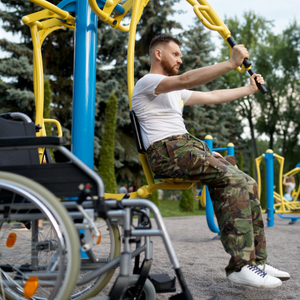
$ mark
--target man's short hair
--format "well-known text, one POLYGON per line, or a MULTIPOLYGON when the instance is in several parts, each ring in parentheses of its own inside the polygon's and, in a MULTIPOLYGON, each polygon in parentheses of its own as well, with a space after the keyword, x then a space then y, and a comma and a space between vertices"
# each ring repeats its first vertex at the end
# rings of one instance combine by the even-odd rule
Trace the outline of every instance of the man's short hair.
POLYGON ((149 48, 149 54, 151 54, 151 50, 156 46, 159 44, 167 44, 171 41, 175 42, 179 47, 181 44, 178 39, 175 38, 171 36, 167 35, 159 35, 155 37, 154 37, 150 43, 149 48))

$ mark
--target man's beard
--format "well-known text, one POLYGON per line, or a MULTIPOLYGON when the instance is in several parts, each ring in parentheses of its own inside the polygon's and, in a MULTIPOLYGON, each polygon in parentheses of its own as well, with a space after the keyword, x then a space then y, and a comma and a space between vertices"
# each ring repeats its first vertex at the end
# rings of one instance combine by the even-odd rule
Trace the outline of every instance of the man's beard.
POLYGON ((171 66, 171 65, 168 61, 164 60, 161 60, 161 65, 164 71, 169 75, 177 75, 178 73, 178 69, 176 68, 177 64, 173 66, 171 66))

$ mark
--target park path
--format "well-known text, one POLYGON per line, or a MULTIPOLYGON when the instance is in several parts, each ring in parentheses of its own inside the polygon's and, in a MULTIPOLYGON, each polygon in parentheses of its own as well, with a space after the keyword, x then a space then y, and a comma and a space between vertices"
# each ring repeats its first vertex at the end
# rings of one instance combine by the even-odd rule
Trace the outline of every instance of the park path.
MULTIPOLYGON (((220 300, 282 300, 289 299, 300 300, 300 220, 293 225, 288 225, 289 220, 280 218, 275 214, 275 227, 266 227, 265 231, 267 240, 268 254, 268 261, 272 265, 291 274, 291 279, 283 283, 281 287, 274 289, 258 289, 250 287, 235 285, 229 282, 226 278, 224 269, 228 262, 229 256, 223 249, 221 242, 213 239, 217 235, 210 231, 207 225, 205 216, 201 216, 174 218, 163 218, 173 244, 188 286, 193 296, 194 300, 203 300, 218 296, 220 300)), ((170 267, 170 262, 163 243, 160 237, 155 237, 150 239, 153 241, 154 257, 152 267, 150 273, 157 274, 169 274, 172 278, 175 272, 170 267)), ((174 294, 157 294, 156 300, 165 300, 174 294)), ((101 294, 108 294, 110 283, 101 294)))

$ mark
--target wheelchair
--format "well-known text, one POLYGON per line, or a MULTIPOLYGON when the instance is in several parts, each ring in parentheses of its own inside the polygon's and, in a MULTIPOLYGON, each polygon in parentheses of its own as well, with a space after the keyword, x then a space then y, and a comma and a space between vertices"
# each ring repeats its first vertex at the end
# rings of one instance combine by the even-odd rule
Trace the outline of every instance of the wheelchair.
POLYGON ((7 299, 102 299, 143 299, 154 300, 159 292, 176 292, 175 281, 177 276, 182 291, 169 299, 193 299, 186 284, 174 249, 158 208, 150 201, 142 199, 127 199, 126 194, 123 200, 104 199, 105 188, 101 178, 63 146, 65 138, 57 137, 36 137, 37 126, 25 115, 18 113, 0 115, 0 238, 1 242, 0 253, 0 293, 7 299), (176 275, 173 279, 166 278, 165 274, 150 274, 153 252, 150 236, 161 236, 176 275), (54 148, 64 156, 67 162, 40 164, 38 148, 54 148), (108 295, 104 297, 96 297, 99 293, 110 281, 117 267, 120 271, 108 295), (38 230, 38 222, 43 219, 43 231, 38 230), (156 225, 154 230, 149 212, 153 214, 156 225), (132 262, 134 258, 134 267, 132 271, 132 262), (141 263, 141 253, 144 258, 141 263))

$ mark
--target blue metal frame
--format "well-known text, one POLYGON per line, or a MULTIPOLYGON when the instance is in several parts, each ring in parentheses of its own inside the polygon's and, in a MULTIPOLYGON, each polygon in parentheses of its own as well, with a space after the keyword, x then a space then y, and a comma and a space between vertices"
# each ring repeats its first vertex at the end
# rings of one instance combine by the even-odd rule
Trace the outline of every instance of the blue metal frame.
POLYGON ((274 157, 273 152, 267 152, 264 157, 266 160, 266 171, 267 179, 266 177, 267 189, 267 221, 268 227, 273 227, 274 225, 274 157))

